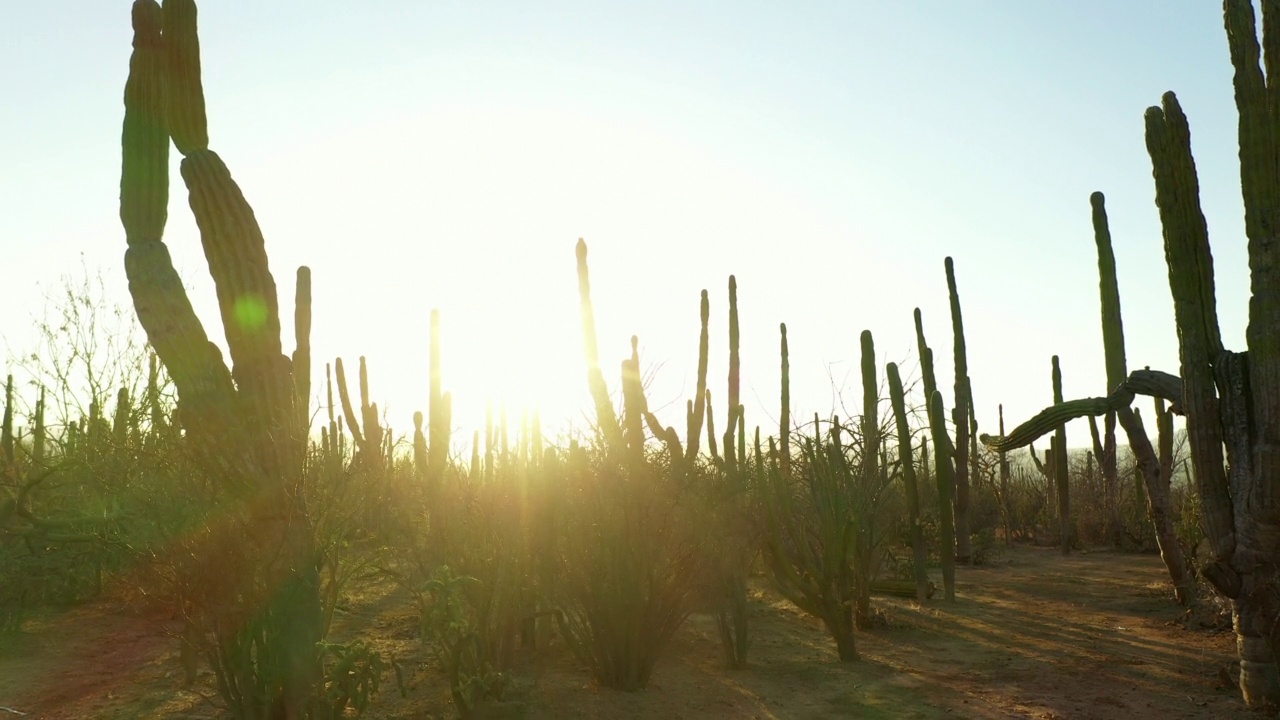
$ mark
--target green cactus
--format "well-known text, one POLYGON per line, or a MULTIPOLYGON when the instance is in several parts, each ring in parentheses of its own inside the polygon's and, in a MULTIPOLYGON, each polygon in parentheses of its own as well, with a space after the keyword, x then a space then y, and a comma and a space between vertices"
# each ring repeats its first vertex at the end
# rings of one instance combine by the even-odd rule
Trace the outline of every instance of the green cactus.
POLYGON ((870 596, 874 508, 876 489, 880 473, 879 459, 881 444, 879 421, 879 397, 873 336, 869 330, 863 330, 860 336, 861 374, 863 389, 863 410, 860 425, 862 448, 858 480, 858 497, 854 504, 855 540, 855 559, 854 574, 856 591, 855 622, 859 628, 870 628, 870 596))
POLYGON ((726 430, 724 438, 724 460, 726 469, 733 471, 737 464, 738 456, 734 437, 742 418, 743 407, 740 402, 740 364, 739 351, 740 333, 737 303, 737 282, 735 276, 730 275, 728 283, 729 301, 729 359, 728 382, 728 407, 726 417, 726 430))
POLYGON ((5 401, 2 426, 0 424, 0 457, 4 462, 7 470, 6 474, 11 472, 15 462, 15 437, 13 428, 14 418, 14 404, 13 377, 10 373, 7 377, 5 388, 5 401))
POLYGON ((355 443, 356 460, 363 463, 372 472, 376 472, 382 467, 384 431, 380 424, 377 404, 370 402, 367 363, 365 357, 360 356, 359 364, 360 415, 356 415, 349 393, 342 358, 337 358, 334 363, 334 374, 347 429, 355 443))
MULTIPOLYGON (((1074 539, 1074 525, 1071 519, 1070 506, 1070 489, 1068 473, 1068 457, 1064 422, 1055 429, 1052 445, 1054 456, 1053 474, 1056 486, 1059 523, 1061 552, 1065 555, 1070 553, 1074 539)), ((1059 357, 1055 355, 1051 357, 1054 406, 1063 404, 1062 378, 1059 357)))
POLYGON ((413 449, 414 468, 420 475, 425 473, 428 462, 427 457, 428 453, 426 436, 423 430, 424 422, 424 418, 421 411, 415 411, 412 418, 414 428, 413 449))
POLYGON ((705 395, 705 412, 707 432, 708 448, 709 453, 713 460, 719 460, 718 448, 715 429, 711 390, 707 389, 705 395))
MULTIPOLYGON (((125 90, 120 198, 120 215, 126 238, 125 268, 138 319, 177 388, 185 441, 199 465, 226 486, 253 499, 250 526, 242 551, 252 577, 220 579, 230 596, 259 610, 255 621, 266 646, 251 656, 239 622, 214 623, 219 687, 225 700, 244 716, 259 718, 276 706, 289 716, 307 715, 317 699, 316 688, 321 669, 313 651, 322 634, 318 583, 309 524, 301 497, 303 459, 307 441, 299 426, 294 374, 304 371, 283 354, 275 283, 268 266, 263 237, 251 209, 220 158, 208 148, 194 1, 166 0, 163 10, 154 0, 137 0, 133 6, 134 48, 125 90), (169 138, 184 156, 180 167, 215 288, 235 377, 197 318, 162 239, 167 216, 169 138), (260 586, 275 589, 269 599, 254 596, 260 586), (242 658, 272 656, 279 662, 268 664, 242 658)), ((236 612, 233 604, 208 610, 213 613, 236 612)))
MULTIPOLYGON (((997 453, 998 461, 998 477, 1000 492, 1001 513, 1004 529, 1004 541, 1007 546, 1011 541, 1012 529, 1011 525, 1012 501, 1010 494, 1011 467, 1006 453, 1002 451, 997 453)), ((998 429, 1001 436, 1005 434, 1005 426, 1003 414, 1003 407, 1001 403, 998 407, 998 429)))
POLYGON ((917 587, 917 601, 922 603, 928 598, 927 555, 920 517, 920 497, 911 448, 911 433, 906 413, 904 391, 897 364, 890 362, 885 366, 896 427, 899 464, 902 470, 903 485, 908 511, 909 533, 913 556, 913 573, 917 587))
MULTIPOLYGON (((927 345, 923 329, 921 312, 919 308, 915 308, 913 312, 917 341, 918 353, 920 358, 923 388, 927 407, 925 412, 932 413, 932 406, 929 400, 937 388, 934 370, 932 350, 927 345)), ((932 423, 932 416, 929 417, 932 423)))
MULTIPOLYGON (((951 441, 942 422, 932 422, 931 426, 937 470, 936 475, 938 492, 940 535, 940 561, 943 577, 945 597, 948 601, 955 601, 955 533, 953 523, 951 492, 953 485, 951 461, 952 455, 951 441)), ((930 417, 943 418, 943 403, 941 393, 935 390, 930 399, 930 417)))
POLYGON ((708 404, 704 399, 707 392, 707 374, 709 350, 709 294, 704 288, 701 292, 700 303, 700 327, 696 389, 693 399, 689 400, 687 407, 686 459, 691 464, 697 456, 700 445, 700 438, 708 404))
POLYGON ((294 384, 294 404, 299 431, 303 437, 309 436, 311 421, 310 407, 311 391, 311 370, 312 366, 310 340, 312 321, 311 275, 310 268, 302 266, 296 271, 295 292, 295 315, 294 319, 295 349, 292 355, 292 373, 294 384))
MULTIPOLYGON (((936 385, 932 351, 927 344, 923 330, 921 311, 916 307, 914 317, 927 410, 934 447, 940 516, 939 529, 940 554, 943 568, 944 591, 947 600, 955 600, 954 573, 956 537, 951 494, 954 483, 952 464, 955 457, 952 442, 947 431, 942 399, 936 385)), ((923 475, 929 477, 927 448, 922 453, 926 467, 923 475)))
POLYGON ((115 412, 112 423, 112 440, 116 449, 122 450, 127 447, 129 440, 129 433, 131 421, 133 415, 130 398, 127 388, 121 387, 118 392, 115 412))
POLYGON ((623 432, 627 448, 633 456, 633 461, 642 461, 645 440, 644 423, 645 403, 640 376, 638 350, 638 337, 632 336, 631 341, 632 355, 630 359, 623 361, 621 371, 624 410, 623 415, 623 432))
POLYGON ((971 561, 969 504, 970 480, 969 475, 972 402, 971 387, 967 367, 967 355, 961 308, 952 257, 946 257, 944 263, 949 295, 954 343, 954 362, 955 368, 953 420, 955 431, 955 453, 954 460, 955 482, 955 504, 956 560, 962 564, 967 564, 971 561))
POLYGON ((47 430, 45 424, 46 390, 41 385, 34 415, 32 445, 32 461, 38 467, 44 466, 47 438, 47 430))
POLYGON ((791 430, 790 407, 790 378, 789 355, 786 326, 783 322, 780 326, 781 346, 781 387, 779 433, 779 467, 784 479, 789 480, 791 476, 791 458, 790 435, 791 430))

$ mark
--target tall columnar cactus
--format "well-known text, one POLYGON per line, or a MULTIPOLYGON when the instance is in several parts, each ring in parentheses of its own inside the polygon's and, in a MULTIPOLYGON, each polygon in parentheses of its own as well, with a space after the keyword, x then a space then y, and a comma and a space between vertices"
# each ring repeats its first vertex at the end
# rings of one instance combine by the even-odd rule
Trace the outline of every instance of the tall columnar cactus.
POLYGON ((853 506, 855 529, 855 563, 854 572, 856 593, 855 620, 858 628, 870 627, 870 593, 875 505, 881 469, 879 464, 881 444, 879 420, 879 392, 873 336, 869 330, 863 330, 860 336, 861 377, 863 389, 863 406, 859 429, 862 442, 860 465, 858 469, 856 499, 853 506))
POLYGON ((926 413, 932 413, 931 399, 933 393, 937 388, 934 370, 932 351, 927 344, 923 330, 922 315, 919 308, 915 308, 913 312, 917 341, 917 346, 921 367, 923 388, 927 406, 926 413))
POLYGON ((627 449, 632 456, 633 461, 639 462, 643 460, 645 436, 644 423, 645 404, 639 369, 638 338, 632 336, 632 357, 623 361, 621 371, 624 408, 622 427, 627 449))
MULTIPOLYGON (((1170 491, 1171 472, 1167 473, 1153 452, 1146 432, 1139 416, 1126 404, 1105 415, 1105 436, 1099 439, 1093 415, 1090 419, 1095 449, 1104 478, 1118 506, 1118 477, 1114 428, 1117 420, 1125 432, 1146 490, 1148 515, 1153 524, 1162 558, 1173 583, 1177 600, 1182 604, 1190 602, 1195 590, 1194 576, 1186 562, 1176 533, 1170 491)), ((1108 388, 1113 389, 1125 385, 1127 370, 1123 324, 1115 261, 1103 194, 1095 191, 1090 198, 1095 238, 1098 254, 1104 350, 1108 388)), ((1172 442, 1172 429, 1157 422, 1159 443, 1172 442)))
MULTIPOLYGON (((1060 536, 1060 547, 1063 554, 1069 554, 1072 546, 1074 526, 1071 519, 1070 507, 1069 468, 1065 428, 1065 423, 1060 423, 1055 430, 1052 446, 1054 455, 1053 474, 1056 486, 1060 536)), ((1055 406, 1063 403, 1062 377, 1059 357, 1055 355, 1051 357, 1053 396, 1055 406)))
POLYGON ((778 448, 779 456, 779 468, 784 479, 789 480, 791 476, 791 456, 790 435, 791 429, 790 406, 790 377, 789 354, 786 326, 784 322, 780 325, 781 345, 781 392, 778 448))
POLYGON ((726 418, 726 430, 724 438, 724 458, 726 468, 731 471, 736 467, 738 456, 736 450, 735 433, 742 420, 743 407, 740 402, 740 367, 739 348, 740 334, 737 301, 737 286, 736 277, 731 275, 728 282, 729 304, 729 359, 728 382, 728 406, 726 418))
POLYGON ((321 667, 314 651, 322 633, 318 586, 309 525, 300 490, 306 438, 299 432, 295 372, 303 372, 283 353, 275 282, 268 266, 263 237, 251 209, 219 156, 208 148, 194 2, 190 0, 137 0, 133 6, 134 46, 124 100, 120 215, 126 238, 125 269, 139 321, 177 388, 186 441, 200 468, 255 502, 248 507, 250 531, 243 539, 253 578, 223 578, 222 602, 210 610, 224 615, 214 635, 220 658, 274 657, 273 664, 250 661, 219 677, 224 696, 252 718, 281 710, 290 717, 306 716, 316 699, 321 667), (232 365, 229 369, 195 314, 162 238, 167 216, 170 137, 182 155, 181 170, 215 288, 232 365), (231 605, 264 600, 254 621, 261 632, 248 633, 231 605), (268 598, 257 598, 257 587, 275 588, 268 598), (249 637, 261 638, 256 653, 246 647, 249 637), (260 682, 248 688, 239 683, 251 675, 260 682))
POLYGON ((302 266, 296 271, 294 328, 295 334, 295 349, 292 355, 292 370, 295 393, 294 401, 299 428, 298 432, 305 438, 309 435, 311 422, 310 409, 311 383, 311 357, 310 338, 312 321, 311 274, 309 267, 302 266))
POLYGON ((127 388, 119 388, 112 424, 112 441, 115 449, 123 449, 128 446, 130 425, 133 416, 131 400, 127 388))
POLYGON ((928 580, 926 568, 927 556, 920 517, 920 498, 915 467, 912 456, 912 440, 905 407, 905 395, 897 364, 892 362, 885 365, 897 434, 897 445, 908 514, 909 534, 913 555, 913 573, 917 587, 917 601, 922 603, 928 598, 928 580))
POLYGON ((365 468, 375 473, 383 467, 383 445, 385 429, 381 427, 377 403, 370 401, 368 374, 366 358, 361 355, 359 364, 360 415, 356 415, 349 393, 342 358, 336 358, 334 365, 334 371, 341 404, 347 427, 355 443, 355 459, 363 464, 365 468))
POLYGON ((428 485, 433 490, 439 486, 448 462, 452 417, 452 394, 443 391, 442 377, 440 326, 440 315, 438 310, 433 309, 430 315, 428 425, 427 474, 428 485))
MULTIPOLYGON (((951 441, 946 431, 945 424, 939 421, 931 423, 931 427, 937 468, 936 472, 938 493, 940 534, 940 561, 943 577, 945 598, 949 601, 955 601, 955 559, 951 493, 953 482, 951 460, 953 451, 951 441)), ((930 399, 930 417, 944 418, 942 396, 939 391, 934 391, 930 399)))
MULTIPOLYGON (((1280 245, 1273 236, 1280 223, 1280 135, 1275 132, 1275 112, 1280 96, 1280 5, 1264 2, 1261 48, 1251 0, 1224 0, 1224 18, 1232 60, 1239 125, 1239 154, 1251 277, 1247 355, 1224 349, 1217 319, 1213 266, 1186 117, 1172 92, 1145 113, 1146 144, 1151 161, 1179 340, 1181 378, 1153 371, 1135 371, 1107 397, 1079 400, 1049 408, 999 440, 999 445, 1015 448, 1069 418, 1100 414, 1128 406, 1137 392, 1173 402, 1171 411, 1184 413, 1193 467, 1212 557, 1201 569, 1202 576, 1232 602, 1241 665, 1240 684, 1245 703, 1256 708, 1280 706, 1280 671, 1277 660, 1280 595, 1277 588, 1277 549, 1280 538, 1280 368, 1280 245)), ((1162 475, 1158 459, 1148 476, 1162 475)), ((1138 434, 1126 427, 1132 441, 1138 434)))
POLYGON ((1201 210, 1187 120, 1173 93, 1164 95, 1162 107, 1149 108, 1145 116, 1147 146, 1152 162, 1179 339, 1184 408, 1191 454, 1213 557, 1203 574, 1233 602, 1241 663, 1240 685, 1248 705, 1280 705, 1280 674, 1277 670, 1277 622, 1280 618, 1275 571, 1280 537, 1280 351, 1280 245, 1274 236, 1280 225, 1280 134, 1276 130, 1276 107, 1280 105, 1280 6, 1263 2, 1263 37, 1260 49, 1251 0, 1225 0, 1224 9, 1239 117, 1239 160, 1251 278, 1247 355, 1225 351, 1218 327, 1212 262, 1205 219, 1201 210), (1266 77, 1258 61, 1266 62, 1266 77))
POLYGON ((32 437, 32 451, 31 455, 33 463, 36 467, 40 467, 44 464, 47 438, 47 431, 45 423, 46 389, 41 385, 34 415, 32 437))
POLYGON ((0 459, 7 470, 13 468, 15 460, 15 444, 13 427, 14 419, 14 404, 13 377, 10 373, 7 377, 5 388, 5 400, 2 425, 0 423, 0 459))
POLYGON ((709 294, 704 288, 701 292, 700 305, 700 326, 696 388, 694 398, 689 400, 687 406, 686 461, 692 463, 696 458, 699 451, 702 428, 709 403, 705 400, 709 352, 709 294))
POLYGON ((952 257, 946 257, 944 263, 949 295, 954 343, 954 355, 955 377, 954 386, 955 404, 952 411, 955 430, 955 521, 957 561, 963 564, 971 562, 969 505, 970 483, 969 470, 970 450, 971 386, 967 370, 967 356, 962 315, 952 257))
MULTIPOLYGON (((1000 491, 1001 513, 1004 529, 1004 541, 1006 545, 1010 544, 1012 527, 1011 526, 1012 502, 1009 496, 1009 489, 1011 477, 1011 468, 1005 451, 999 451, 998 456, 998 479, 1000 491)), ((998 432, 1003 436, 1005 432, 1005 426, 1003 414, 1003 406, 1001 403, 998 407, 998 432)))
MULTIPOLYGON (((1121 307, 1116 272, 1116 265, 1103 194, 1095 191, 1090 198, 1093 227, 1098 258, 1100 301, 1105 364, 1108 391, 1122 384, 1127 376, 1127 368, 1121 307)), ((1103 477, 1110 511, 1108 519, 1113 537, 1118 540, 1121 531, 1118 492, 1118 458, 1116 437, 1117 411, 1105 414, 1103 433, 1096 432, 1096 422, 1091 418, 1091 435, 1094 439, 1094 453, 1098 460, 1103 477)))
POLYGON ((598 427, 607 446, 620 447, 623 441, 621 429, 599 363, 599 355, 593 307, 590 294, 590 284, 587 260, 587 246, 584 240, 579 239, 576 248, 577 268, 580 302, 580 310, 584 343, 584 352, 587 368, 588 387, 595 403, 598 427))
MULTIPOLYGON (((952 498, 954 449, 947 431, 942 398, 936 387, 932 350, 928 346, 924 335, 921 312, 917 307, 914 316, 924 389, 936 463, 935 475, 938 488, 940 549, 945 595, 948 600, 955 600, 954 573, 956 536, 954 522, 952 498)), ((926 464, 928 455, 926 449, 924 453, 926 464)))

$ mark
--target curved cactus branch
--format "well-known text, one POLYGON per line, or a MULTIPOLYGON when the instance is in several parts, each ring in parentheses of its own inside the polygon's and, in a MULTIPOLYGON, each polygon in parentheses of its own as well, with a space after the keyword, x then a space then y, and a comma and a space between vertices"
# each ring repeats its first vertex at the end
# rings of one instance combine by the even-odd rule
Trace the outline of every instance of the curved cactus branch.
POLYGON ((1090 416, 1100 416, 1129 406, 1137 394, 1161 398, 1173 403, 1169 410, 1179 414, 1181 396, 1181 380, 1176 376, 1160 371, 1146 369, 1132 372, 1128 379, 1108 396, 1079 399, 1056 404, 1045 409, 1029 420, 1018 426, 1006 436, 980 435, 979 439, 986 446, 998 452, 1008 452, 1026 446, 1070 420, 1090 416))

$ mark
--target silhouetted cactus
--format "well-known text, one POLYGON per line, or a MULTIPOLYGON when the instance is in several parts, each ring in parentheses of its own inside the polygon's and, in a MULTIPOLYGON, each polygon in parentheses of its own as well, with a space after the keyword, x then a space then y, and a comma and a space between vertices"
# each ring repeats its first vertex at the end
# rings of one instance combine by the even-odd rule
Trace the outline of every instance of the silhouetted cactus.
POLYGON ((928 580, 926 568, 927 557, 920 517, 920 498, 912 451, 911 433, 906 414, 905 395, 897 364, 892 362, 885 365, 897 434, 897 445, 908 514, 909 534, 913 557, 913 573, 917 588, 917 601, 923 603, 928 596, 928 580))
MULTIPOLYGON (((1060 547, 1063 554, 1069 554, 1073 541, 1074 525, 1071 520, 1070 505, 1070 484, 1068 475, 1069 469, 1065 430, 1065 422, 1056 428, 1052 443, 1052 448, 1054 455, 1054 467, 1053 476, 1055 480, 1060 534, 1060 547)), ((1062 378, 1059 357, 1055 355, 1051 357, 1053 396, 1055 406, 1063 403, 1062 378)))
MULTIPOLYGON (((954 530, 952 514, 951 492, 953 484, 951 461, 952 454, 951 441, 942 422, 931 422, 931 426, 936 462, 937 492, 940 512, 939 519, 941 540, 939 553, 944 585, 945 598, 949 601, 955 601, 955 581, 954 530)), ((935 390, 930 399, 930 416, 938 418, 944 417, 941 393, 935 390)))
POLYGON ((209 149, 200 76, 195 4, 189 0, 166 0, 163 10, 154 0, 138 0, 133 6, 134 49, 124 98, 120 214, 126 237, 125 269, 139 321, 177 388, 185 440, 199 466, 226 486, 252 497, 252 532, 241 547, 256 578, 220 578, 226 597, 253 605, 268 648, 258 648, 257 655, 278 658, 274 664, 232 659, 248 657, 245 627, 225 617, 214 634, 218 658, 237 667, 218 666, 220 691, 237 712, 255 718, 282 709, 287 716, 306 716, 315 702, 320 668, 314 649, 321 636, 318 584, 308 520, 300 499, 306 436, 300 431, 295 372, 306 372, 283 354, 275 283, 268 266, 263 238, 252 211, 221 159, 209 149), (184 157, 180 165, 215 290, 234 375, 196 316, 162 238, 167 216, 170 136, 184 157), (274 589, 269 599, 253 597, 261 582, 274 589), (272 555, 257 554, 274 547, 272 555))
POLYGON ((953 420, 955 431, 955 454, 954 459, 955 481, 955 525, 957 562, 968 564, 971 558, 970 541, 969 501, 970 424, 972 411, 972 399, 971 386, 967 368, 967 354, 961 309, 952 257, 946 257, 944 263, 948 288, 954 343, 954 366, 955 370, 953 420))
POLYGON ((599 355, 593 307, 591 302, 589 274, 587 262, 587 244, 580 238, 576 246, 577 272, 579 288, 581 319, 587 372, 588 386, 595 404, 598 427, 607 445, 614 447, 620 446, 623 440, 620 427, 599 363, 599 355))

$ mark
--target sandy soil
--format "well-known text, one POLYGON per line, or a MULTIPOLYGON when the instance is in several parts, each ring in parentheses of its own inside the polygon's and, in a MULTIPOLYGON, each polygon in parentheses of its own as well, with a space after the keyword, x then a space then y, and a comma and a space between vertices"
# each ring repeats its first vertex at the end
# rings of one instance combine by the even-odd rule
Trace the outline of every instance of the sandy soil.
MULTIPOLYGON (((1171 602, 1158 557, 1091 552, 1064 558, 1051 549, 1013 548, 988 567, 959 569, 958 599, 953 605, 937 599, 920 608, 910 601, 878 597, 884 626, 859 635, 860 663, 840 663, 820 623, 801 614, 761 585, 752 595, 750 668, 736 672, 723 668, 715 625, 710 616, 694 615, 680 631, 645 691, 626 693, 598 688, 561 645, 519 657, 509 703, 494 716, 540 718, 1125 718, 1226 718, 1244 714, 1234 683, 1234 637, 1229 630, 1204 628, 1171 602)), ((27 622, 20 636, 0 643, 0 705, 36 718, 219 718, 209 673, 191 690, 181 690, 171 623, 127 615, 108 602, 100 602, 27 622)), ((398 594, 360 596, 334 630, 340 640, 354 628, 400 663, 407 694, 402 698, 390 670, 369 717, 393 719, 454 717, 442 677, 427 665, 412 608, 398 594)), ((0 709, 0 719, 17 716, 0 709)))

